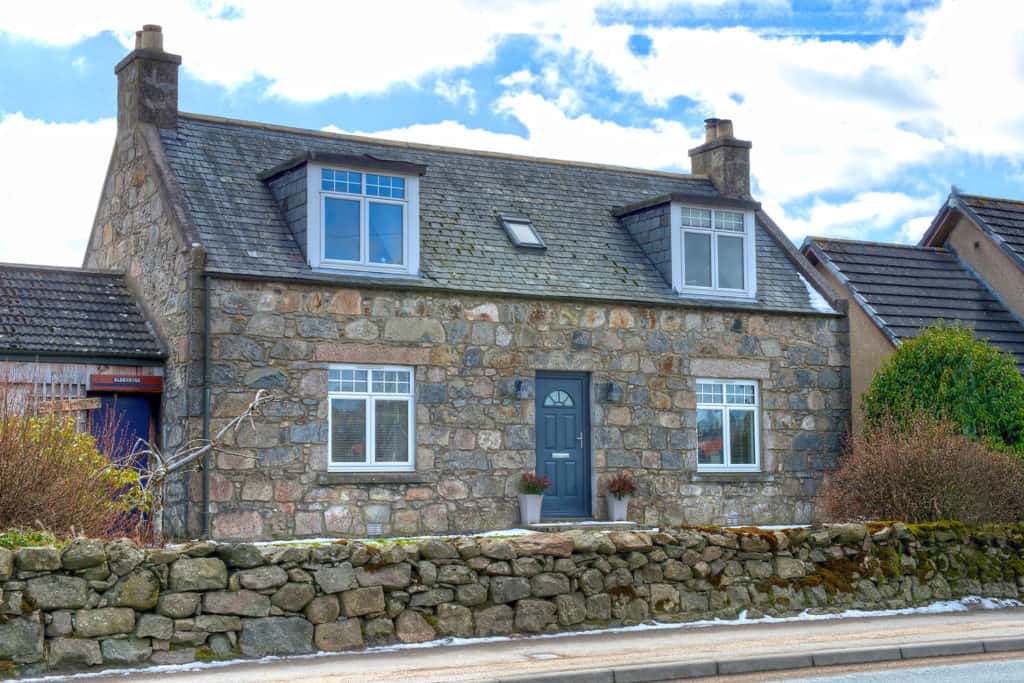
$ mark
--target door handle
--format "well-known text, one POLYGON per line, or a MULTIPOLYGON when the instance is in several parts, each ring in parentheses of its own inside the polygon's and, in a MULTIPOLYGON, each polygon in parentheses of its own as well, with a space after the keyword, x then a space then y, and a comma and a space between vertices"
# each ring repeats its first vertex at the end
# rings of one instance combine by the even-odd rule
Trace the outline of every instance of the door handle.
POLYGON ((579 443, 580 447, 582 447, 584 440, 584 433, 581 431, 576 438, 579 443))

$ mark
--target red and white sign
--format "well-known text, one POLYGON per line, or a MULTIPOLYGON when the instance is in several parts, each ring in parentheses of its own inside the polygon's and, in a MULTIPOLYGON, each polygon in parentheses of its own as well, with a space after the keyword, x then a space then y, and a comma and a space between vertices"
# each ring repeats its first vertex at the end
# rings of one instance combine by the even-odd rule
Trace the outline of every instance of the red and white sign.
POLYGON ((163 389, 163 378, 159 376, 92 374, 89 379, 89 391, 105 391, 123 393, 161 393, 163 389))

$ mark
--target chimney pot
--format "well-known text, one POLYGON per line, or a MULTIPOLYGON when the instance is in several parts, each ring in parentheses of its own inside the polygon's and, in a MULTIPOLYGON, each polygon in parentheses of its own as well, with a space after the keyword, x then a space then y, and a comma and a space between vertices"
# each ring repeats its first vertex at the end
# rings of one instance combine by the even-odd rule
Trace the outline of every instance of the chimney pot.
POLYGON ((135 34, 135 45, 134 49, 141 49, 142 45, 142 31, 138 30, 135 34))
POLYGON ((717 139, 718 135, 717 126, 719 119, 715 118, 709 118, 704 120, 705 126, 705 143, 712 142, 717 139))
POLYGON ((157 25, 148 24, 143 26, 141 33, 141 49, 157 51, 163 51, 163 39, 161 26, 157 25))
POLYGON ((750 200, 750 156, 751 142, 735 138, 732 121, 728 119, 708 118, 705 122, 705 143, 689 151, 692 173, 707 175, 723 196, 750 200))

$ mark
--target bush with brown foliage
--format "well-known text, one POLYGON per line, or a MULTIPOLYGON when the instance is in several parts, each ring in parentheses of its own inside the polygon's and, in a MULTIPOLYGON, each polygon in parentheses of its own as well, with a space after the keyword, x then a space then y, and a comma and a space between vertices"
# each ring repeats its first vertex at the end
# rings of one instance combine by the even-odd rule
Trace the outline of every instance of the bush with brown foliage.
POLYGON ((126 464, 114 464, 102 453, 117 441, 117 424, 105 425, 99 441, 90 434, 77 431, 74 419, 66 413, 36 414, 29 402, 18 400, 0 385, 0 529, 43 529, 62 539, 79 534, 100 537, 137 531, 138 520, 146 505, 136 470, 126 464))
POLYGON ((831 521, 856 520, 898 520, 914 523, 954 520, 971 523, 988 522, 1008 523, 1024 519, 1024 468, 1019 457, 996 451, 961 434, 956 425, 919 414, 898 422, 893 418, 882 419, 850 440, 846 453, 840 459, 839 468, 828 476, 821 494, 821 509, 831 521))

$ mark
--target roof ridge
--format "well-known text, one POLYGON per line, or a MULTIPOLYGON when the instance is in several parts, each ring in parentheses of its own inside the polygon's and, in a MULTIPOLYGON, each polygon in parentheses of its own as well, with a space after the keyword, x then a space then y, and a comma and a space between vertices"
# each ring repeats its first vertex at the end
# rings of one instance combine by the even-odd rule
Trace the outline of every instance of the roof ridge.
POLYGON ((819 236, 806 236, 808 240, 818 243, 827 242, 837 242, 847 244, 856 244, 868 246, 896 247, 917 250, 923 250, 938 251, 948 253, 950 252, 943 247, 922 246, 922 245, 866 240, 857 240, 845 238, 839 238, 819 236))
POLYGON ((117 271, 110 271, 95 269, 88 269, 76 266, 61 266, 41 264, 32 264, 9 262, 0 262, 0 270, 5 269, 35 270, 51 272, 63 272, 79 274, 111 276, 123 279, 125 274, 117 271))
POLYGON ((975 194, 960 192, 957 196, 964 198, 974 198, 1018 204, 1024 205, 1024 200, 1020 199, 1016 199, 975 194))
POLYGON ((593 162, 518 154, 405 141, 344 133, 339 133, 291 126, 187 112, 178 112, 179 117, 198 121, 241 126, 253 128, 341 140, 416 150, 451 153, 473 156, 535 162, 539 163, 631 173, 688 180, 710 180, 706 174, 683 173, 593 162))

